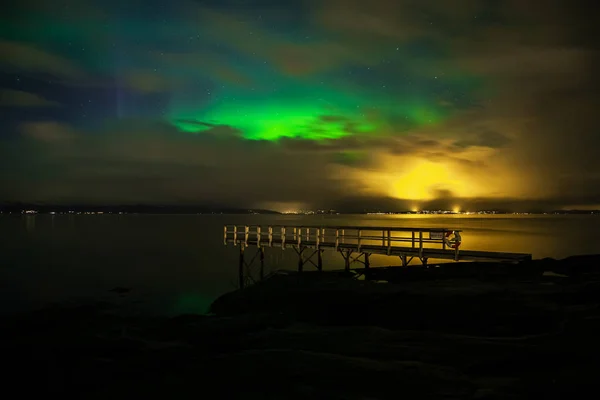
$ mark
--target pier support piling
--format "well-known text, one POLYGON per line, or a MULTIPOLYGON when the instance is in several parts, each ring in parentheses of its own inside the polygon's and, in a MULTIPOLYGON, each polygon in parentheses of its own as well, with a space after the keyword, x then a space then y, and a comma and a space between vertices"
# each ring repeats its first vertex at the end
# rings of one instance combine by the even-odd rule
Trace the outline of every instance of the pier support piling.
POLYGON ((402 262, 402 266, 405 267, 409 266, 408 265, 408 263, 407 256, 405 255, 401 255, 403 256, 400 256, 402 262))
POLYGON ((345 271, 348 272, 350 271, 351 258, 352 252, 351 250, 345 250, 347 251, 341 250, 340 251, 341 254, 344 259, 345 263, 345 271))
POLYGON ((260 249, 260 280, 263 280, 264 278, 264 258, 265 254, 264 249, 262 246, 260 249))
POLYGON ((299 258, 298 259, 298 272, 303 272, 304 259, 303 255, 304 247, 301 248, 296 250, 299 258))
POLYGON ((318 250, 317 257, 317 267, 318 271, 322 271, 322 256, 323 250, 318 250))
POLYGON ((244 258, 244 245, 240 243, 239 264, 238 274, 239 284, 239 289, 243 289, 245 285, 244 268, 245 263, 244 258))

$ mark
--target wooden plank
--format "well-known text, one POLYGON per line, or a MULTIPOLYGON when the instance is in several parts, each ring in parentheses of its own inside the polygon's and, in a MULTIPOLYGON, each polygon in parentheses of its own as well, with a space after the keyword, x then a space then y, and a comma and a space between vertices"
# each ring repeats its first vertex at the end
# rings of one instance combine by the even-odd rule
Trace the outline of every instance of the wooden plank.
MULTIPOLYGON (((484 251, 461 250, 459 253, 459 260, 496 260, 519 261, 531 259, 531 254, 521 253, 496 252, 484 251)), ((402 255, 417 256, 422 252, 423 257, 442 259, 455 259, 455 253, 454 249, 439 249, 427 247, 419 248, 392 246, 389 255, 398 256, 402 255)), ((336 249, 336 242, 320 242, 314 241, 301 241, 302 247, 326 249, 324 248, 336 249)), ((361 244, 360 248, 362 252, 368 251, 369 253, 387 255, 388 253, 388 247, 379 245, 367 245, 361 244)), ((344 250, 353 250, 358 252, 358 245, 351 243, 337 243, 337 248, 344 250)), ((297 247, 297 243, 285 243, 279 240, 274 239, 272 243, 281 244, 287 248, 297 247)), ((257 240, 248 239, 248 246, 258 246, 257 240)), ((268 244, 268 239, 265 238, 261 240, 261 244, 268 244)), ((227 243, 233 243, 234 241, 231 237, 227 243)))

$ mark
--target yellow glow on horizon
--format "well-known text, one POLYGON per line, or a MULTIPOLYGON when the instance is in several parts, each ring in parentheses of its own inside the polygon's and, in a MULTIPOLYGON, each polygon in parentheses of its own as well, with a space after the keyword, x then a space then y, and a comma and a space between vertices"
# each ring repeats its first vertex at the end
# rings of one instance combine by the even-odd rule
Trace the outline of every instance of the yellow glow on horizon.
POLYGON ((462 179, 450 168, 446 165, 425 160, 416 160, 415 162, 411 162, 408 171, 393 178, 393 182, 391 186, 391 195, 397 198, 419 200, 430 200, 436 198, 439 194, 435 190, 448 190, 453 194, 459 196, 467 196, 473 192, 468 180, 462 179))
POLYGON ((456 206, 453 208, 453 212, 455 213, 459 213, 461 210, 462 209, 458 206, 456 206))

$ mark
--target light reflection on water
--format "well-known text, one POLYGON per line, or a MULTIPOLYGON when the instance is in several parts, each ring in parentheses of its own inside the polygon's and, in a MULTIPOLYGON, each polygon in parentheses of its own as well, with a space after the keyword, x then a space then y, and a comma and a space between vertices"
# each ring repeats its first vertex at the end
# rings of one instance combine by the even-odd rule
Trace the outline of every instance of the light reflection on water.
MULTIPOLYGON (((214 297, 234 288, 237 277, 237 249, 223 246, 223 224, 278 224, 387 226, 462 229, 463 249, 532 253, 535 258, 551 257, 561 258, 576 254, 600 253, 600 215, 567 216, 557 215, 497 215, 493 216, 463 215, 360 215, 308 216, 286 215, 30 215, 26 216, 2 215, 0 221, 0 312, 19 307, 38 307, 52 302, 75 298, 95 298, 114 296, 106 291, 117 286, 133 288, 132 299, 162 312, 202 312, 214 297)), ((272 268, 295 268, 297 259, 293 250, 266 249, 265 264, 272 268)), ((342 268, 342 256, 326 251, 323 257, 325 268, 342 268)), ((372 256, 372 265, 398 265, 398 260, 391 257, 372 256)))

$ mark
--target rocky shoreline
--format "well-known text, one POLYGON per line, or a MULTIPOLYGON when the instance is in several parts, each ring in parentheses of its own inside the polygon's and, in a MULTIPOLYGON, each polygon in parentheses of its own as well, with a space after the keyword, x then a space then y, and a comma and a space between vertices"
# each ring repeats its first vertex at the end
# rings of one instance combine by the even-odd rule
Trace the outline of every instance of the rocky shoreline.
POLYGON ((404 397, 457 399, 556 398, 573 397, 597 387, 596 371, 600 369, 600 352, 596 343, 600 327, 600 256, 583 256, 557 260, 538 260, 517 266, 505 264, 444 264, 437 267, 393 268, 368 271, 370 280, 358 280, 344 272, 306 273, 281 273, 250 287, 224 295, 213 303, 210 316, 185 315, 173 318, 149 318, 122 316, 106 303, 48 309, 31 314, 4 318, 0 335, 3 360, 11 371, 4 377, 21 391, 89 398, 159 396, 178 398, 273 398, 382 399, 404 397))

